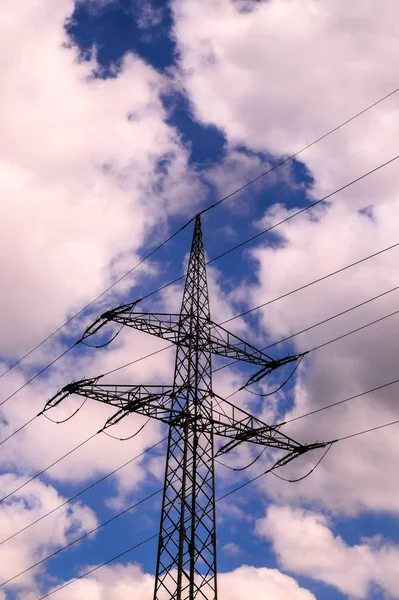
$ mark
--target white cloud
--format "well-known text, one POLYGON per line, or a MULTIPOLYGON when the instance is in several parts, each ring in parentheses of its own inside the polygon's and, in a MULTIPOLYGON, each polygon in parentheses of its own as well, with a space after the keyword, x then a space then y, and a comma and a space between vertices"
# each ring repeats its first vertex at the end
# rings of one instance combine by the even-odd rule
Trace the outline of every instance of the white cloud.
MULTIPOLYGON (((97 520, 93 511, 89 507, 76 502, 63 507, 54 514, 12 539, 0 545, 0 578, 2 582, 16 575, 47 555, 93 528, 97 525, 97 520)), ((29 486, 18 492, 11 498, 0 505, 0 516, 1 542, 59 504, 64 500, 53 487, 36 481, 29 486)), ((44 568, 40 566, 29 571, 8 584, 8 588, 28 587, 34 584, 35 578, 44 568)), ((22 483, 24 479, 11 475, 0 475, 0 482, 1 496, 5 495, 22 483)))
MULTIPOLYGON (((153 577, 144 573, 138 566, 132 564, 124 566, 104 567, 95 574, 73 584, 57 593, 60 600, 68 599, 77 600, 106 600, 111 596, 116 600, 121 600, 133 592, 135 600, 149 600, 153 593, 153 577)), ((218 582, 220 596, 234 600, 243 600, 250 597, 256 600, 265 600, 271 597, 277 600, 314 600, 315 596, 298 585, 295 580, 273 569, 258 569, 248 566, 242 566, 234 571, 220 574, 218 582)))
MULTIPOLYGON (((100 375, 170 345, 152 336, 126 327, 108 348, 101 350, 90 350, 77 360, 74 354, 67 355, 47 379, 37 381, 23 390, 2 409, 1 440, 6 437, 32 417, 41 411, 46 401, 61 387, 73 380, 100 375)), ((58 425, 49 422, 42 416, 2 446, 1 463, 4 469, 13 469, 29 474, 36 473, 101 429, 106 420, 117 410, 89 399, 79 412, 68 422, 58 425), (27 446, 31 452, 26 453, 27 446)), ((156 420, 151 420, 137 437, 122 443, 100 434, 49 470, 47 474, 53 481, 81 482, 90 477, 103 475, 153 445, 166 435, 166 431, 156 420)), ((172 385, 173 381, 175 347, 113 373, 103 379, 99 383, 172 385)), ((126 501, 128 494, 154 475, 161 479, 164 467, 164 449, 160 447, 147 456, 143 456, 114 476, 118 494, 115 507, 126 501)), ((229 297, 222 291, 219 272, 212 268, 208 276, 216 321, 233 313, 229 297)), ((147 419, 138 415, 129 415, 119 425, 107 430, 111 435, 122 438, 128 437, 140 429, 147 419)), ((223 370, 214 380, 215 391, 225 397, 242 384, 242 376, 223 370)), ((61 405, 46 413, 52 420, 63 421, 82 404, 83 397, 73 396, 63 401, 61 405)), ((182 292, 181 288, 169 288, 157 304, 157 311, 178 311, 182 292)), ((15 368, 3 382, 4 397, 21 386, 27 378, 15 368)), ((234 324, 238 332, 246 326, 238 320, 234 324)), ((248 449, 242 452, 241 461, 251 457, 248 449)), ((241 395, 240 404, 245 408, 245 395, 241 395)), ((59 347, 55 344, 53 352, 57 354, 59 347)), ((95 344, 94 338, 88 341, 95 344)), ((241 453, 235 459, 240 460, 241 453)))
MULTIPOLYGON (((80 62, 75 48, 67 46, 63 23, 73 10, 73 1, 34 0, 27 7, 9 6, 0 28, 5 49, 0 70, 7 94, 0 99, 2 136, 0 147, 1 265, 7 294, 1 296, 2 354, 9 357, 30 346, 130 266, 154 226, 165 227, 167 214, 187 209, 186 199, 201 195, 187 168, 187 155, 176 132, 166 122, 159 95, 169 83, 138 57, 127 56, 111 80, 90 77, 97 61, 80 62), (157 165, 166 155, 170 163, 167 175, 160 174, 157 165)), ((235 145, 282 155, 294 151, 395 86, 395 63, 385 58, 397 54, 396 4, 391 0, 383 12, 375 0, 348 5, 344 0, 305 1, 300 5, 284 0, 250 4, 246 2, 174 0, 175 32, 181 58, 180 77, 198 119, 222 129, 228 140, 228 166, 211 170, 208 177, 220 188, 241 183, 243 166, 253 171, 259 160, 236 152, 235 145)), ((280 230, 283 244, 278 250, 259 249, 252 254, 260 285, 234 298, 255 305, 395 242, 398 207, 396 165, 338 196, 331 209, 317 213, 318 219, 298 218, 280 230), (358 209, 373 203, 373 220, 358 213, 358 209)), ((397 512, 397 434, 389 429, 335 446, 311 478, 294 488, 268 478, 267 492, 292 502, 310 501, 350 515, 362 509, 397 512)), ((392 335, 394 320, 327 348, 307 360, 295 393, 295 404, 286 419, 396 377, 397 345, 392 335)), ((398 123, 395 97, 302 156, 316 181, 311 196, 323 195, 395 154, 398 123)), ((275 340, 396 285, 398 276, 394 251, 262 311, 263 332, 275 340)), ((320 515, 288 512, 285 516, 301 523, 302 540, 311 534, 337 558, 333 565, 320 565, 314 557, 294 568, 336 586, 345 560, 354 566, 347 593, 363 595, 371 579, 395 593, 397 550, 362 542, 356 550, 331 533, 320 515), (364 572, 370 555, 375 562, 371 575, 364 572)), ((24 431, 2 447, 2 467, 32 474, 100 428, 110 410, 90 401, 73 421, 60 427, 43 422, 24 431), (21 453, 27 444, 33 451, 21 453)), ((51 380, 23 391, 18 403, 6 404, 2 437, 40 410, 49 390, 82 375, 97 374, 159 347, 154 339, 125 330, 111 350, 86 357, 78 369, 69 356, 51 380)), ((397 418, 394 393, 386 391, 286 428, 286 432, 302 440, 327 439, 397 418)), ((52 471, 53 480, 76 481, 108 471, 158 439, 159 427, 151 423, 144 436, 122 445, 99 437, 52 471)), ((309 600, 314 596, 277 571, 242 567, 232 574, 222 574, 219 580, 233 600, 243 597, 309 600)), ((122 597, 135 580, 137 598, 152 597, 152 579, 135 567, 120 567, 77 583, 58 595, 108 598, 111 590, 122 597)), ((298 338, 298 349, 304 349, 395 309, 395 296, 298 338)), ((113 376, 113 381, 171 380, 173 357, 168 353, 113 376)), ((140 460, 118 479, 118 501, 123 502, 132 485, 140 485, 149 474, 140 460)), ((231 300, 220 294, 217 274, 210 273, 216 316, 229 314, 231 300)), ((223 393, 233 389, 241 375, 223 373, 218 382, 223 393)), ((2 393, 7 394, 26 379, 15 370, 4 382, 2 393)), ((288 473, 305 473, 316 459, 313 455, 295 464, 288 473)), ((71 398, 59 412, 65 417, 80 401, 71 398)), ((121 436, 132 432, 131 417, 120 425, 121 436)), ((277 219, 287 213, 276 206, 266 219, 277 219)), ((159 477, 159 459, 150 468, 159 477)), ((250 455, 245 449, 236 460, 250 455)))
MULTIPOLYGON (((175 19, 175 35, 180 53, 181 79, 189 95, 195 116, 202 122, 222 128, 230 145, 243 145, 255 150, 267 151, 278 155, 293 153, 395 87, 395 65, 386 59, 386 52, 395 55, 399 45, 393 25, 398 8, 394 0, 390 0, 382 12, 376 0, 352 3, 349 10, 344 0, 306 0, 299 5, 288 0, 275 0, 267 2, 236 2, 232 0, 206 1, 199 4, 193 0, 175 0, 173 4, 175 19)), ((316 193, 322 194, 396 154, 397 106, 395 96, 373 112, 367 114, 337 134, 314 147, 301 156, 316 178, 316 193)), ((387 194, 396 195, 396 171, 393 167, 360 188, 365 202, 374 202, 382 182, 387 194)), ((352 202, 355 197, 349 192, 352 202)))
POLYGON ((296 574, 308 576, 338 588, 342 593, 358 597, 367 597, 372 584, 377 584, 393 597, 397 597, 399 580, 396 570, 393 566, 399 558, 399 547, 382 543, 377 539, 364 540, 354 546, 350 546, 339 536, 334 535, 330 529, 327 518, 320 514, 284 507, 272 506, 268 508, 266 517, 257 521, 257 533, 271 540, 275 551, 283 568, 296 574))
MULTIPOLYGON (((375 220, 346 214, 342 207, 333 206, 321 221, 316 222, 304 217, 281 229, 283 244, 278 250, 260 249, 253 253, 258 261, 260 286, 253 289, 252 302, 266 301, 396 242, 389 211, 382 207, 375 207, 375 220)), ((333 509, 346 512, 371 509, 397 511, 397 505, 393 500, 396 494, 395 460, 399 450, 395 429, 391 428, 365 436, 346 441, 334 447, 314 474, 295 488, 279 483, 272 483, 270 487, 287 497, 300 496, 323 502, 333 509)), ((392 332, 398 317, 393 317, 319 350, 305 358, 304 367, 295 390, 295 406, 284 415, 281 408, 278 420, 288 420, 398 378, 395 358, 398 348, 392 332)), ((394 287, 398 282, 397 252, 393 250, 266 307, 261 312, 261 320, 272 341, 285 337, 394 287)), ((397 419, 396 388, 392 387, 288 425, 283 431, 303 441, 330 440, 397 419)), ((298 351, 308 350, 396 310, 397 291, 293 339, 298 351)), ((294 478, 305 473, 316 463, 318 456, 307 455, 304 459, 291 465, 285 474, 294 478)))
POLYGON ((160 24, 162 20, 164 12, 162 8, 156 8, 153 4, 152 0, 145 0, 140 2, 135 1, 135 8, 134 12, 137 20, 137 26, 141 29, 146 30, 150 28, 160 24))
MULTIPOLYGON (((73 0, 34 0, 22 8, 15 3, 7 7, 0 26, 4 49, 0 72, 6 93, 0 99, 0 120, 2 135, 0 146, 1 268, 5 293, 0 302, 2 339, 0 349, 3 359, 18 355, 40 339, 134 264, 139 250, 150 235, 155 242, 165 235, 168 214, 193 210, 186 198, 193 204, 201 199, 201 190, 194 181, 187 164, 188 155, 176 131, 165 122, 166 116, 160 97, 171 83, 139 57, 127 53, 111 78, 104 80, 92 74, 101 71, 94 54, 89 62, 80 60, 78 49, 71 44, 63 27, 75 8, 73 0)), ((125 330, 108 351, 92 351, 78 358, 72 353, 60 361, 48 377, 38 380, 2 408, 1 440, 41 410, 47 398, 61 386, 85 376, 101 374, 162 347, 153 337, 125 330)), ((4 445, 1 460, 2 468, 30 475, 40 470, 98 430, 113 411, 99 403, 89 402, 71 422, 56 426, 41 418, 4 445)), ((94 475, 107 473, 162 438, 159 423, 148 424, 145 434, 123 444, 100 435, 48 472, 52 479, 78 482, 94 475)), ((166 352, 115 374, 111 381, 125 383, 172 382, 173 356, 166 352)), ((121 471, 116 478, 120 500, 147 477, 143 458, 121 471)), ((15 369, 0 381, 2 400, 30 378, 30 372, 15 369)), ((53 341, 29 358, 29 366, 45 364, 64 349, 63 344, 53 341)), ((143 424, 143 419, 132 417, 109 432, 122 437, 130 435, 143 424)), ((74 397, 48 415, 57 420, 65 418, 78 407, 82 399, 74 397)), ((125 290, 144 273, 141 269, 117 288, 125 290)), ((144 271, 146 275, 157 274, 156 264, 152 264, 144 271)), ((81 324, 72 323, 72 333, 82 332, 81 324)), ((101 304, 109 306, 111 301, 108 295, 101 304)))
MULTIPOLYGON (((174 30, 180 54, 179 75, 191 101, 192 111, 201 122, 219 127, 226 136, 230 151, 240 144, 252 150, 281 155, 291 154, 396 87, 395 63, 386 59, 386 51, 395 57, 399 48, 393 29, 399 6, 391 0, 382 12, 376 0, 352 3, 350 7, 342 0, 307 0, 300 4, 284 0, 254 3, 223 0, 198 4, 193 0, 176 0, 173 4, 176 22, 174 30)), ((241 294, 242 303, 252 306, 265 302, 398 241, 396 224, 399 208, 397 164, 393 164, 333 198, 331 206, 301 215, 278 229, 280 247, 259 246, 253 252, 252 273, 259 277, 250 294, 241 294), (371 204, 368 216, 358 212, 371 204)), ((334 447, 314 474, 296 487, 268 478, 266 491, 294 502, 311 501, 348 514, 370 510, 398 512, 396 465, 399 448, 394 428, 346 441, 334 447)), ((398 345, 394 334, 397 318, 393 318, 318 351, 306 359, 296 389, 292 411, 285 404, 275 407, 277 421, 291 418, 397 378, 398 345)), ((387 290, 398 284, 397 251, 393 250, 269 306, 258 313, 266 341, 275 341, 387 290)), ((319 198, 397 154, 398 98, 394 96, 300 156, 315 180, 309 196, 319 198)), ((284 427, 284 431, 302 441, 328 440, 397 419, 396 391, 393 387, 284 427)), ((395 292, 293 340, 298 350, 306 350, 397 309, 395 292)), ((304 474, 316 463, 319 455, 309 455, 289 466, 283 474, 293 478, 304 474)), ((265 226, 291 214, 283 206, 270 204, 265 197, 265 226)), ((281 347, 271 352, 282 353, 281 347)))
POLYGON ((155 226, 165 229, 166 216, 178 210, 192 212, 193 206, 188 206, 186 197, 200 199, 201 194, 188 169, 187 154, 176 131, 165 122, 166 116, 159 95, 168 88, 168 81, 137 56, 126 54, 114 77, 104 80, 91 74, 99 68, 94 55, 90 62, 79 60, 79 50, 70 43, 63 26, 75 7, 72 0, 62 0, 55 5, 51 0, 38 0, 25 5, 9 4, 2 19, 3 58, 0 69, 4 92, 0 100, 0 121, 2 136, 0 145, 1 267, 5 289, 0 306, 3 334, 0 348, 3 357, 12 355, 31 345, 64 320, 66 316, 90 300, 137 260, 137 253, 155 226))
POLYGON ((223 544, 222 551, 226 554, 232 556, 238 555, 240 552, 240 548, 235 542, 231 542, 224 545, 223 544))

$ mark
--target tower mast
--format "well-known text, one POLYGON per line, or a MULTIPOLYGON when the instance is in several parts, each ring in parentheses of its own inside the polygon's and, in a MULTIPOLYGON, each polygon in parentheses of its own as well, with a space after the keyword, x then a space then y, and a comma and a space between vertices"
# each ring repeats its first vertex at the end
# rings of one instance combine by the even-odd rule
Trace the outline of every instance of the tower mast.
POLYGON ((155 580, 154 600, 217 600, 216 535, 214 457, 214 435, 226 437, 226 444, 219 448, 218 454, 226 453, 244 441, 285 451, 284 455, 278 459, 273 468, 283 465, 310 450, 326 447, 326 443, 301 444, 280 432, 278 426, 270 426, 215 394, 212 388, 212 354, 253 364, 259 369, 248 381, 255 381, 284 365, 297 360, 299 355, 274 359, 211 320, 204 249, 200 215, 196 219, 180 314, 146 313, 134 312, 138 302, 126 304, 106 312, 87 329, 82 339, 89 337, 111 321, 160 337, 177 346, 173 385, 115 385, 99 383, 101 376, 68 384, 46 403, 45 410, 49 410, 71 394, 77 394, 114 406, 119 410, 106 422, 105 427, 111 426, 133 412, 157 419, 168 425, 169 429, 155 580))

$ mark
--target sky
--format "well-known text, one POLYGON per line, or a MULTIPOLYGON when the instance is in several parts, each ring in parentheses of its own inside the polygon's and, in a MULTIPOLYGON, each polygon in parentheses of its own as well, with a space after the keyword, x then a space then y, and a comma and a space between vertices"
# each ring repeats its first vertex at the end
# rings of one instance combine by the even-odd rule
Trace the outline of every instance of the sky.
MULTIPOLYGON (((398 213, 399 96, 396 64, 398 4, 393 0, 301 0, 16 0, 1 7, 0 112, 0 266, 3 292, 0 301, 0 600, 105 600, 152 599, 157 538, 126 552, 158 532, 165 456, 165 430, 160 424, 131 415, 105 433, 97 433, 114 411, 108 406, 73 395, 40 417, 45 402, 67 383, 113 371, 103 381, 124 384, 172 384, 175 353, 157 338, 125 327, 111 344, 97 349, 74 344, 96 317, 109 308, 139 299, 184 274, 193 231, 191 224, 146 261, 140 262, 197 213, 267 171, 272 171, 202 216, 206 254, 208 261, 280 222, 284 222, 208 265, 212 318, 254 344, 277 357, 310 351, 286 386, 269 396, 292 372, 287 368, 234 395, 232 401, 270 424, 285 423, 280 430, 302 443, 340 439, 323 458, 321 450, 309 453, 273 474, 264 476, 217 503, 219 599, 298 600, 386 599, 399 597, 399 539, 398 424, 384 426, 397 420, 399 252, 398 213)), ((277 456, 267 451, 247 470, 233 471, 251 463, 260 454, 254 446, 243 444, 216 465, 216 497, 220 497, 265 471, 277 456)), ((214 391, 225 399, 244 384, 252 370, 237 364, 214 373, 214 391)), ((140 302, 142 311, 179 312, 182 280, 140 302)), ((116 330, 110 325, 93 343, 107 342, 116 330)))

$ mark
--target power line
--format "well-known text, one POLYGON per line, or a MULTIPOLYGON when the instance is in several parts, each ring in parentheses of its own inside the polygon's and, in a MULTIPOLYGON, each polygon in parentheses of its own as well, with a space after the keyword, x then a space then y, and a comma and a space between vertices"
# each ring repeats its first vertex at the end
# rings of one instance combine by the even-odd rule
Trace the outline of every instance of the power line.
POLYGON ((158 532, 142 541, 127 549, 115 556, 83 573, 76 577, 70 581, 54 589, 50 592, 40 597, 38 600, 43 600, 48 597, 57 592, 67 587, 73 583, 89 575, 103 567, 118 559, 154 539, 158 537, 158 532))
POLYGON ((316 144, 329 136, 379 104, 399 91, 398 87, 375 102, 369 105, 364 109, 354 115, 316 139, 293 154, 287 157, 272 167, 262 173, 236 190, 226 196, 220 200, 212 204, 208 207, 202 210, 199 214, 203 214, 219 205, 228 199, 240 192, 267 175, 295 158, 302 153, 316 144))
MULTIPOLYGON (((39 600, 43 600, 64 588, 81 579, 87 576, 136 549, 141 546, 158 537, 157 533, 151 536, 118 554, 113 557, 80 575, 37 599, 39 600)), ((342 441, 388 427, 399 423, 399 419, 385 424, 351 434, 347 436, 344 436, 333 441, 332 443, 336 443, 342 441)), ((220 501, 249 485, 262 477, 270 471, 270 469, 262 473, 243 483, 224 495, 215 500, 216 502, 220 501)), ((332 446, 330 445, 328 449, 332 446)))
MULTIPOLYGON (((276 297, 249 310, 234 316, 220 324, 223 325, 233 320, 250 312, 253 312, 277 301, 321 281, 338 273, 348 269, 395 247, 399 246, 399 242, 382 250, 363 258, 340 269, 330 273, 309 283, 294 289, 280 296, 276 297)), ((261 349, 263 351, 289 340, 301 334, 330 321, 351 311, 399 289, 399 285, 388 290, 369 299, 331 316, 321 321, 311 325, 306 328, 270 344, 269 344, 261 349)), ((219 367, 213 370, 213 373, 233 365, 238 361, 234 360, 219 367)))
MULTIPOLYGON (((258 310, 277 301, 287 297, 297 292, 307 288, 313 285, 329 278, 348 269, 358 265, 368 260, 384 253, 399 246, 399 242, 394 244, 374 253, 327 274, 279 296, 234 316, 222 322, 221 325, 228 323, 238 318, 258 310)), ((398 285, 390 291, 398 289, 398 285)))
MULTIPOLYGON (((309 326, 308 327, 269 345, 261 350, 265 350, 282 343, 299 335, 310 330, 328 322, 338 317, 348 313, 356 309, 399 289, 399 285, 369 299, 331 316, 319 322, 309 326)), ((321 344, 305 352, 307 353, 312 352, 346 337, 393 316, 399 313, 399 311, 394 311, 346 333, 321 344)), ((234 361, 217 369, 214 372, 236 363, 234 361)))
POLYGON ((276 228, 294 218, 300 214, 307 211, 317 205, 325 201, 340 192, 348 188, 354 184, 362 180, 386 166, 399 159, 399 155, 396 156, 378 166, 339 188, 322 198, 293 213, 287 217, 266 229, 259 232, 250 238, 240 243, 210 260, 205 264, 210 264, 245 245, 251 242, 276 228))
POLYGON ((113 369, 101 375, 101 377, 103 377, 118 371, 134 364, 140 361, 151 357, 161 353, 173 347, 174 345, 175 344, 171 344, 163 348, 150 353, 145 356, 140 358, 141 359, 136 359, 116 368, 113 369))
POLYGON ((193 219, 192 218, 170 236, 131 268, 91 301, 76 313, 73 315, 43 340, 10 366, 7 370, 0 374, 0 378, 7 373, 44 344, 58 333, 76 318, 79 316, 121 281, 133 272, 147 260, 151 258, 152 256, 186 228, 193 219))
POLYGON ((268 346, 263 349, 268 349, 291 339, 314 328, 326 323, 338 317, 348 313, 375 300, 380 298, 393 292, 398 290, 399 286, 396 286, 384 292, 366 300, 360 303, 340 312, 333 315, 325 319, 307 327, 278 341, 268 345, 268 346))
POLYGON ((399 378, 392 381, 375 387, 370 389, 351 396, 335 402, 313 410, 299 416, 287 420, 279 425, 285 425, 290 423, 304 418, 324 411, 351 401, 355 399, 359 398, 379 390, 384 389, 393 385, 399 383, 399 378))
MULTIPOLYGON (((385 95, 330 130, 302 148, 251 180, 245 184, 204 209, 197 214, 203 214, 211 210, 245 189, 275 170, 279 168, 319 142, 326 138, 384 101, 398 92, 399 88, 396 88, 385 95)), ((0 378, 11 370, 58 333, 77 317, 80 315, 121 281, 145 262, 189 225, 195 217, 194 216, 168 238, 147 255, 123 275, 91 301, 56 329, 38 344, 32 348, 24 355, 9 367, 4 372, 0 374, 0 378)))
MULTIPOLYGON (((303 358, 305 355, 318 350, 332 343, 333 343, 360 331, 368 327, 378 323, 397 314, 399 314, 399 310, 398 310, 384 316, 374 320, 364 325, 354 329, 348 332, 321 344, 309 350, 305 351, 302 355, 303 358)), ((240 391, 248 387, 245 385, 238 388, 225 399, 229 399, 240 391)), ((295 373, 296 368, 284 382, 276 391, 280 390, 291 378, 294 373, 295 373)), ((252 392, 254 394, 262 397, 265 394, 259 394, 252 392)), ((228 366, 233 363, 231 363, 224 366, 228 366)), ((221 369, 222 368, 216 369, 216 371, 221 369)))
MULTIPOLYGON (((372 169, 355 179, 339 188, 322 198, 293 213, 287 217, 265 229, 260 231, 255 235, 243 241, 209 260, 204 264, 208 265, 211 264, 238 249, 271 231, 290 220, 303 213, 309 210, 315 206, 325 201, 340 192, 348 188, 354 184, 362 180, 386 166, 399 159, 399 155, 397 155, 389 160, 372 169)), ((186 275, 182 275, 161 286, 155 290, 141 297, 139 301, 142 301, 152 296, 170 286, 184 279, 186 275)))
POLYGON ((55 461, 48 466, 37 473, 28 480, 15 489, 11 492, 4 496, 0 500, 0 504, 6 500, 34 480, 67 457, 80 448, 101 432, 97 432, 86 439, 55 461))
POLYGON ((141 457, 164 442, 167 438, 165 437, 159 441, 132 458, 94 482, 85 488, 81 490, 52 509, 13 534, 1 541, 0 544, 1 545, 12 539, 53 513, 82 495, 107 479, 125 467, 141 457))
MULTIPOLYGON (((306 211, 352 185, 377 171, 398 159, 399 155, 396 156, 348 183, 329 194, 323 198, 312 203, 271 226, 248 239, 225 251, 221 254, 209 260, 204 264, 208 265, 216 261, 252 241, 267 233, 298 215, 306 211)), ((20 388, 3 401, 0 406, 6 402, 32 381, 73 348, 73 347, 80 342, 78 341, 61 355, 34 376, 20 388)), ((183 275, 158 288, 152 292, 140 298, 140 301, 144 300, 186 277, 183 275)))
MULTIPOLYGON (((0 407, 4 404, 30 383, 36 378, 60 359, 75 346, 79 342, 77 342, 60 355, 39 372, 18 389, 1 402, 0 407)), ((166 347, 148 354, 132 361, 121 366, 111 370, 101 375, 103 377, 117 371, 142 361, 146 359, 162 352, 173 346, 173 344, 166 347)), ((21 427, 20 430, 29 424, 29 422, 21 427)), ((12 435, 14 435, 19 431, 15 431, 12 435)), ((0 444, 0 446, 3 442, 7 440, 3 440, 0 444)), ((35 418, 42 413, 39 413, 35 418)))
POLYGON ((137 507, 141 505, 161 492, 163 488, 161 488, 123 510, 112 517, 108 519, 89 531, 76 538, 67 544, 48 555, 0 584, 0 588, 6 585, 26 573, 62 552, 88 536, 96 532, 113 521, 137 507))
MULTIPOLYGON (((80 575, 68 582, 56 588, 50 592, 37 599, 39 600, 43 600, 60 590, 85 577, 97 570, 124 556, 139 547, 158 537, 158 533, 150 536, 140 542, 116 555, 93 568, 80 575)), ((271 472, 274 467, 271 467, 263 473, 247 481, 214 500, 216 503, 224 499, 247 486, 263 476, 271 472)), ((154 493, 159 493, 159 490, 154 493)))
MULTIPOLYGON (((380 385, 365 391, 324 406, 280 423, 279 427, 301 419, 324 411, 348 402, 368 394, 384 389, 393 385, 399 383, 399 379, 394 380, 380 385)), ((364 325, 315 347, 306 352, 310 353, 355 333, 384 320, 399 313, 399 309, 382 317, 374 320, 364 325)), ((243 388, 239 388, 227 397, 227 399, 239 392, 243 388)), ((398 421, 394 421, 392 424, 396 423, 398 421)), ((368 303, 371 299, 367 301, 368 303)))
POLYGON ((383 429, 385 428, 399 423, 399 420, 395 420, 390 422, 389 422, 379 426, 377 426, 348 435, 337 439, 336 441, 338 442, 342 441, 362 435, 379 430, 383 429))
POLYGON ((399 310, 390 313, 363 325, 337 337, 318 345, 307 351, 307 353, 310 353, 320 349, 326 346, 342 339, 369 327, 395 315, 399 314, 399 310))
POLYGON ((15 435, 21 431, 35 420, 40 415, 36 415, 33 417, 28 421, 24 424, 18 428, 12 433, 2 440, 1 439, 0 445, 4 444, 4 443, 10 439, 15 435))
POLYGON ((77 345, 78 341, 72 345, 73 346, 68 347, 65 351, 38 372, 27 381, 15 391, 6 398, 1 402, 0 401, 0 406, 4 405, 8 401, 42 374, 64 356, 77 345))

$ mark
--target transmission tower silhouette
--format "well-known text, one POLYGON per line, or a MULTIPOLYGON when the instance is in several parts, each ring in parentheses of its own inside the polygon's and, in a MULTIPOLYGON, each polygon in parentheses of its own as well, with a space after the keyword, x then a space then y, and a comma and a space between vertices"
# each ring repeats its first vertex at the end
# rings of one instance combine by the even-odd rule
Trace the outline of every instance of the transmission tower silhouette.
POLYGON ((194 231, 180 314, 146 313, 134 312, 138 301, 107 311, 86 330, 82 339, 88 338, 111 321, 160 337, 177 345, 173 385, 123 385, 99 384, 101 376, 68 384, 46 403, 45 410, 51 409, 73 393, 114 406, 119 409, 106 423, 104 428, 112 426, 131 413, 136 413, 157 419, 168 425, 168 440, 156 568, 154 600, 217 600, 214 457, 226 453, 246 441, 286 452, 274 464, 274 469, 311 450, 325 447, 324 442, 304 445, 281 433, 278 426, 272 427, 217 395, 212 388, 212 355, 243 361, 260 367, 247 383, 252 383, 284 365, 299 359, 298 355, 277 359, 272 358, 219 325, 211 321, 201 219, 197 215, 194 231), (215 454, 214 435, 228 438, 215 454))

